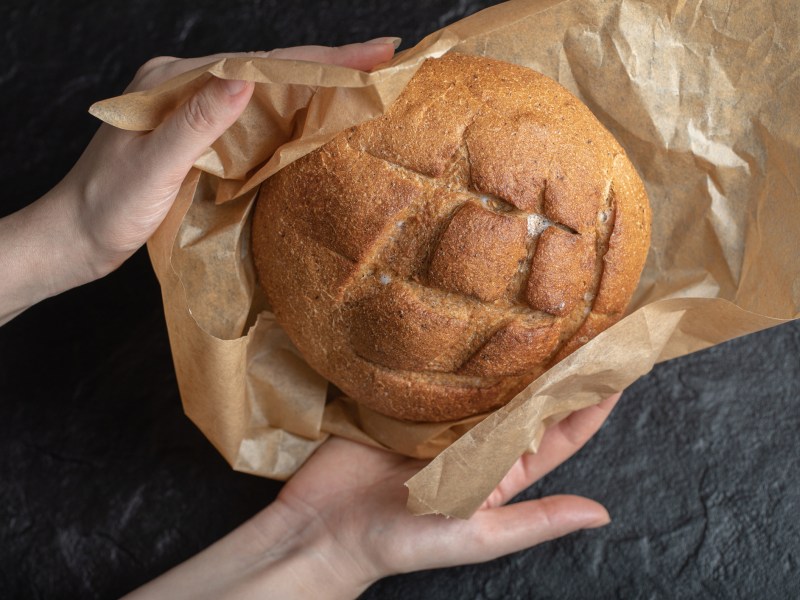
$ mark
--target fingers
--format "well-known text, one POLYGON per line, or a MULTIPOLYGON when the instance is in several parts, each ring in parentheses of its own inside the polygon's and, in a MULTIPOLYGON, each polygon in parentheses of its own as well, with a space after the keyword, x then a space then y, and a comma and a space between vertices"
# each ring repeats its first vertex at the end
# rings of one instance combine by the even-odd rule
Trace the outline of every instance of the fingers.
POLYGON ((394 53, 395 43, 399 43, 399 38, 380 38, 366 43, 350 44, 338 47, 308 46, 274 50, 268 53, 269 57, 274 58, 298 60, 323 63, 347 67, 365 71, 369 71, 376 66, 391 59, 394 53))
POLYGON ((579 530, 600 527, 611 522, 608 513, 602 505, 590 499, 569 495, 557 495, 481 511, 465 522, 446 521, 438 538, 443 548, 433 547, 431 552, 419 553, 418 560, 425 563, 412 565, 415 569, 434 568, 482 562, 525 549, 579 530))
POLYGON ((176 178, 179 183, 202 153, 230 127, 244 110, 253 92, 253 84, 248 82, 212 78, 183 105, 178 108, 157 128, 143 138, 150 165, 168 179, 176 178))
POLYGON ((519 459, 485 502, 484 506, 491 507, 503 505, 519 493, 561 464, 578 451, 601 427, 620 398, 621 394, 616 394, 597 404, 575 412, 563 420, 547 429, 537 453, 524 455, 519 459))
POLYGON ((547 429, 540 445, 539 451, 535 454, 526 456, 527 461, 526 470, 531 482, 539 479, 573 455, 600 429, 621 397, 620 392, 594 405, 575 412, 563 420, 547 429))
POLYGON ((150 60, 141 67, 127 91, 143 90, 153 88, 170 79, 196 68, 210 64, 224 58, 274 58, 288 60, 299 60, 343 66, 369 72, 376 66, 391 59, 395 49, 400 44, 400 38, 387 37, 360 43, 355 43, 337 47, 315 46, 304 46, 274 50, 266 52, 222 53, 197 58, 179 59, 172 57, 158 57, 150 60))
POLYGON ((567 443, 573 446, 580 447, 593 436, 606 420, 621 397, 621 392, 609 397, 596 404, 575 412, 554 426, 553 430, 565 439, 567 443))
POLYGON ((477 513, 473 518, 476 522, 476 540, 472 548, 475 554, 473 562, 489 560, 561 537, 579 530, 600 527, 610 523, 610 516, 602 505, 592 500, 577 496, 559 495, 509 505, 477 513))
POLYGON ((477 527, 475 549, 477 560, 484 561, 524 549, 580 530, 600 527, 610 523, 610 517, 606 509, 598 502, 578 496, 566 495, 556 495, 540 499, 513 504, 477 513, 473 518, 477 527))

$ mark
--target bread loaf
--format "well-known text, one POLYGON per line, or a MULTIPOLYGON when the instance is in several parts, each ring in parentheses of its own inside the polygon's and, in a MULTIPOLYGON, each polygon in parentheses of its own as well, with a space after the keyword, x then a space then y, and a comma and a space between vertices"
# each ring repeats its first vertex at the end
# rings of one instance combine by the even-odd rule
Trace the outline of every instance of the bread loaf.
POLYGON ((277 318, 311 366, 355 400, 391 417, 415 421, 446 421, 488 411, 507 402, 545 370, 621 318, 637 283, 649 247, 650 211, 643 185, 621 147, 584 105, 553 80, 529 69, 485 58, 450 54, 424 63, 405 90, 384 116, 343 132, 321 148, 286 167, 263 184, 252 221, 252 249, 259 278, 277 318))

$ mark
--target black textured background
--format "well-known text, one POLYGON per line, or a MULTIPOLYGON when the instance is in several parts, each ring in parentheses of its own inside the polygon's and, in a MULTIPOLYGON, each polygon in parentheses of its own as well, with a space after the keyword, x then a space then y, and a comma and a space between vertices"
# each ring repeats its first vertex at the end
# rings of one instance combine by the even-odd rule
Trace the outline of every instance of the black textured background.
MULTIPOLYGON (((112 276, 36 306, 0 330, 0 598, 112 598, 130 590, 205 547, 270 502, 281 484, 232 472, 181 412, 156 282, 144 252, 140 252, 112 276)), ((800 598, 799 541, 800 324, 792 323, 660 366, 630 389, 606 426, 577 457, 526 492, 527 498, 560 492, 585 494, 606 503, 615 522, 603 529, 579 534, 486 564, 393 577, 375 584, 363 598, 604 598, 609 597, 800 598)), ((402 35, 405 48, 427 33, 492 2, 322 1, 296 3, 250 0, 133 0, 129 2, 6 0, 0 6, 0 103, 2 215, 37 199, 70 169, 98 125, 85 111, 91 102, 120 93, 141 63, 156 55, 197 56, 220 51, 265 49, 306 43, 337 44, 385 35, 402 35)))

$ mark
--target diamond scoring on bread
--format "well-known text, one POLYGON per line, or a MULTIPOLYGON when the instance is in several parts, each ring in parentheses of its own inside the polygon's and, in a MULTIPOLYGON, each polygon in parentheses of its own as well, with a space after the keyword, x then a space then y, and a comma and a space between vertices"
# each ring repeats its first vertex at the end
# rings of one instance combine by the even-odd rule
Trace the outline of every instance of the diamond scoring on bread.
POLYGON ((621 318, 638 281, 649 246, 650 212, 643 185, 621 147, 585 106, 554 81, 534 71, 497 60, 452 54, 425 62, 400 97, 382 117, 343 132, 326 145, 289 165, 263 184, 253 217, 252 248, 259 279, 277 318, 310 365, 354 399, 383 414, 412 421, 448 421, 488 411, 507 402, 541 373, 621 318))

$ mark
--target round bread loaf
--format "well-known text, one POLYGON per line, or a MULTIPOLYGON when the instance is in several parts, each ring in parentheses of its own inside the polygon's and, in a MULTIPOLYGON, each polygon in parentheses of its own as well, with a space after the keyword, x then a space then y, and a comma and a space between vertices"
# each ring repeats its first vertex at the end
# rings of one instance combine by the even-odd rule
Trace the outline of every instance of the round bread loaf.
POLYGON ((355 400, 383 414, 411 421, 446 421, 481 413, 503 405, 549 367, 621 318, 637 283, 649 248, 650 210, 643 185, 620 145, 581 102, 554 81, 530 69, 485 58, 452 54, 426 61, 386 115, 344 132, 322 147, 285 168, 263 183, 253 218, 252 247, 259 278, 277 319, 312 367, 355 400))

